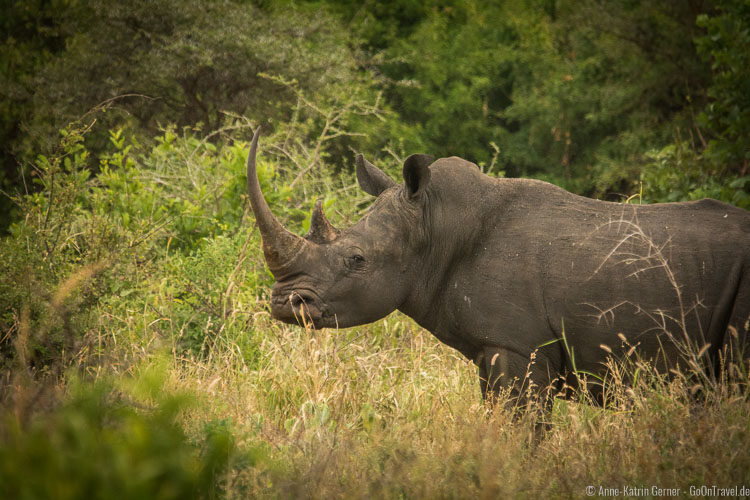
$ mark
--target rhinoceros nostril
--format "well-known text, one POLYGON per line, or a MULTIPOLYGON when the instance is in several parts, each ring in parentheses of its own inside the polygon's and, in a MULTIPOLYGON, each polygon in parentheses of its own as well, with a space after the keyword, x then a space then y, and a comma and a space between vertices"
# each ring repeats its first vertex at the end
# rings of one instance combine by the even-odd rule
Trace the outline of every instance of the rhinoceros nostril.
POLYGON ((292 292, 289 296, 289 300, 291 305, 297 309, 301 307, 299 306, 305 305, 309 305, 313 303, 314 299, 308 294, 297 292, 292 292))

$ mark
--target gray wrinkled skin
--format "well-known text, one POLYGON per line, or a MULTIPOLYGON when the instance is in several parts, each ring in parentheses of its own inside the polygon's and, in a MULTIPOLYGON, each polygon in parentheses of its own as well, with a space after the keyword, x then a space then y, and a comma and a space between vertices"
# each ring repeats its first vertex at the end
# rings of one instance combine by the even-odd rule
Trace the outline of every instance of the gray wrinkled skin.
MULTIPOLYGON (((433 160, 425 155, 413 155, 404 163, 404 183, 397 184, 360 156, 357 160, 357 176, 362 189, 377 197, 367 215, 352 227, 340 231, 328 226, 320 209, 314 238, 299 238, 301 247, 271 267, 276 279, 272 294, 271 315, 282 321, 322 328, 347 327, 372 322, 398 309, 478 365, 483 393, 507 384, 520 394, 530 357, 536 351, 529 378, 539 387, 552 386, 573 371, 572 352, 576 369, 603 375, 607 355, 621 356, 631 346, 664 371, 682 361, 684 340, 699 348, 711 344, 704 354, 710 366, 717 367, 720 350, 728 346, 730 355, 747 357, 750 310, 750 212, 714 200, 646 205, 619 204, 584 198, 538 180, 498 179, 483 175, 474 164, 455 157, 433 160)), ((253 149, 252 166, 248 173, 255 178, 253 149)), ((258 214, 260 200, 252 207, 258 214)), ((269 235, 263 233, 264 249, 269 235)))

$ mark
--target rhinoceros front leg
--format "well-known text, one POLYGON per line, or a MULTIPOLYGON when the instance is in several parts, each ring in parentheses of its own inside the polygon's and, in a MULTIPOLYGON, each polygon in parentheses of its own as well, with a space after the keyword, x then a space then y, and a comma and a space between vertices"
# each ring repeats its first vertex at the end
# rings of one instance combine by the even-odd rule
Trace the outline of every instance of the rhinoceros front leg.
POLYGON ((485 347, 480 352, 475 361, 479 369, 480 387, 483 399, 487 401, 495 402, 501 391, 508 389, 509 397, 507 404, 508 408, 515 409, 524 408, 529 402, 530 397, 535 396, 547 385, 547 378, 536 375, 529 356, 523 356, 513 351, 499 347, 485 347))

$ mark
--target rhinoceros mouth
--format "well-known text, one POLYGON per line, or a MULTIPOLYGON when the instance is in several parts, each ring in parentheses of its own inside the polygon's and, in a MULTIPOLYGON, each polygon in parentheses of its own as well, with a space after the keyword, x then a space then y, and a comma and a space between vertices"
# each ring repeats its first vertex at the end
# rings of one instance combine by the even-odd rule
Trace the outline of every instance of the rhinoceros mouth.
POLYGON ((336 326, 335 321, 335 317, 324 304, 315 292, 305 289, 297 289, 293 290, 286 290, 273 293, 271 303, 271 313, 274 318, 281 321, 302 326, 311 326, 315 329, 336 326))

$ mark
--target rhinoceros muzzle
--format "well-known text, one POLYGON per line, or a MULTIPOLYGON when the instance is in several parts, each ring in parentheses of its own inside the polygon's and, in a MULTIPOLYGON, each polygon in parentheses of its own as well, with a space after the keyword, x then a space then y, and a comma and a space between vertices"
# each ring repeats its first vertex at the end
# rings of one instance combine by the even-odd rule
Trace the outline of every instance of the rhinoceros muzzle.
POLYGON ((314 328, 322 328, 335 326, 335 320, 333 315, 329 312, 315 292, 303 289, 294 290, 274 291, 271 302, 271 313, 274 318, 288 323, 297 324, 301 326, 310 326, 314 328))

